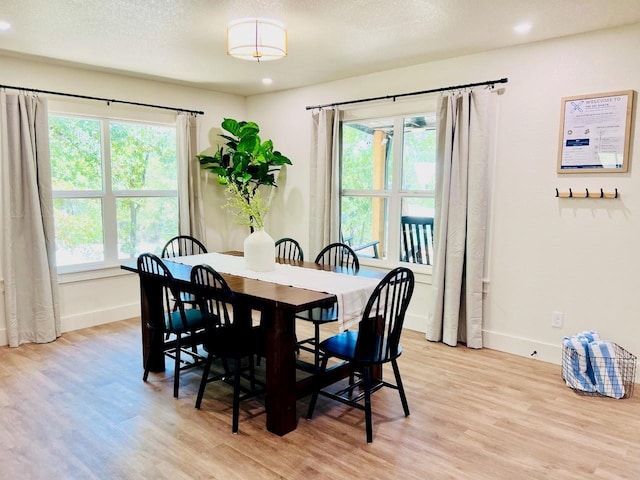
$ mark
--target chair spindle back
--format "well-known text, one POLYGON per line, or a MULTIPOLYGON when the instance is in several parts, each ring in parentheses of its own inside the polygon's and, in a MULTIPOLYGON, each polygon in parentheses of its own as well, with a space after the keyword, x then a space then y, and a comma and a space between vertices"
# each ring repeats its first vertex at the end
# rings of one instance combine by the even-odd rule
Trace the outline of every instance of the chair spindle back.
POLYGON ((343 243, 333 243, 324 247, 315 259, 315 263, 321 265, 326 265, 339 266, 357 272, 359 269, 359 260, 353 249, 349 246, 343 243))
POLYGON ((419 264, 431 265, 431 258, 433 250, 433 217, 402 216, 401 221, 401 243, 402 251, 401 260, 407 262, 419 264))
POLYGON ((298 242, 291 238, 282 238, 275 242, 276 254, 276 258, 279 258, 291 260, 304 261, 304 256, 303 251, 298 242))
POLYGON ((191 280, 200 309, 208 322, 213 322, 214 326, 230 325, 232 324, 227 305, 233 301, 233 293, 224 278, 215 270, 211 266, 204 264, 193 266, 191 273, 191 280))
POLYGON ((162 251, 161 257, 168 258, 208 253, 206 247, 197 239, 191 236, 185 235, 180 235, 174 237, 167 242, 162 251))
MULTIPOLYGON (((173 276, 165 264, 159 257, 152 253, 142 253, 137 260, 137 267, 139 274, 142 288, 160 288, 162 292, 162 303, 163 319, 172 330, 174 328, 173 323, 175 319, 171 314, 173 310, 172 303, 176 302, 179 311, 181 320, 186 326, 186 321, 183 303, 174 299, 179 298, 179 292, 175 290, 173 283, 173 276)), ((148 327, 157 329, 160 325, 147 323, 148 327)), ((155 322, 160 319, 150 318, 150 322, 155 322)), ((161 325, 164 329, 164 322, 161 325)))
POLYGON ((397 267, 386 275, 374 289, 364 310, 362 319, 359 324, 358 339, 355 352, 356 358, 362 361, 372 362, 381 361, 397 356, 402 328, 407 308, 413 292, 415 282, 413 272, 405 267, 397 267))

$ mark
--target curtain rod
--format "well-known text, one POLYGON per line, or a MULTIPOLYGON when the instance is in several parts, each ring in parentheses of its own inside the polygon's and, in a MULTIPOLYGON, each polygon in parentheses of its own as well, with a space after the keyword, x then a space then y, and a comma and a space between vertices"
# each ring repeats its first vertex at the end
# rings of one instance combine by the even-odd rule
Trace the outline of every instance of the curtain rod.
POLYGON ((327 107, 331 107, 349 104, 361 103, 380 100, 391 99, 395 100, 402 97, 419 95, 468 88, 482 86, 492 86, 496 84, 509 82, 507 78, 501 78, 501 79, 461 85, 433 89, 399 94, 353 100, 306 107, 306 110, 316 109, 321 109, 327 107))
POLYGON ((0 85, 0 89, 9 89, 40 93, 91 100, 102 101, 106 102, 108 106, 112 103, 118 103, 139 106, 168 110, 187 113, 194 115, 203 114, 205 113, 202 111, 190 110, 181 108, 157 105, 134 102, 122 100, 112 99, 74 94, 51 91, 6 85, 0 85))

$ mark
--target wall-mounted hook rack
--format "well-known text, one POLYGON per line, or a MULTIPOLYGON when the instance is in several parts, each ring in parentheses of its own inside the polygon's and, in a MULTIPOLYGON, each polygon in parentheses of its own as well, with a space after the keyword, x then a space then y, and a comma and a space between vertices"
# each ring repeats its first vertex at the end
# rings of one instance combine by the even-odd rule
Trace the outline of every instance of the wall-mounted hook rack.
POLYGON ((616 187, 613 192, 609 191, 605 191, 601 188, 597 192, 592 191, 591 193, 587 187, 583 190, 573 191, 573 189, 569 187, 568 191, 559 191, 557 187, 555 190, 555 197, 560 198, 593 198, 591 199, 599 198, 614 199, 619 198, 620 195, 616 187))

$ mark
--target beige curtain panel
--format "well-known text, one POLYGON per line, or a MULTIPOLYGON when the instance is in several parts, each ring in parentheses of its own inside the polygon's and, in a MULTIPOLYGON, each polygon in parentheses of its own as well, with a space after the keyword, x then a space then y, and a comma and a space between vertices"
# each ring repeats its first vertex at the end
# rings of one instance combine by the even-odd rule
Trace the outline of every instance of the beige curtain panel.
POLYGON ((47 100, 29 95, 10 95, 0 92, 0 207, 2 227, 1 257, 2 273, 5 284, 5 312, 9 345, 15 347, 27 342, 44 343, 55 340, 61 333, 55 260, 55 243, 49 145, 47 100))
POLYGON ((485 90, 450 94, 440 97, 437 110, 438 132, 436 163, 436 182, 433 287, 433 309, 428 318, 426 338, 432 341, 440 341, 451 346, 461 342, 472 348, 482 348, 483 304, 482 292, 484 271, 485 241, 487 227, 488 199, 489 138, 492 124, 490 102, 490 92, 485 90))
POLYGON ((333 242, 340 241, 339 223, 340 183, 339 158, 339 130, 340 115, 337 109, 322 109, 312 114, 311 176, 310 183, 311 187, 310 198, 310 229, 313 233, 310 238, 311 259, 325 246, 333 242))
POLYGON ((200 163, 196 157, 197 147, 197 117, 186 113, 182 113, 177 115, 177 133, 179 200, 179 226, 180 234, 193 236, 206 245, 206 230, 204 226, 204 217, 200 163))

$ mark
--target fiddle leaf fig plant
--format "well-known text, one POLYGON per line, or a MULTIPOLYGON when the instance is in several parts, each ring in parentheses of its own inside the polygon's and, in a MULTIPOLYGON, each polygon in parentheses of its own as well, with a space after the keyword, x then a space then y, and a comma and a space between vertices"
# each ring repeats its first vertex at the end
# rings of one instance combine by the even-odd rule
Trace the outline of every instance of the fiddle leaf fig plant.
POLYGON ((262 141, 259 135, 259 126, 254 122, 239 121, 225 117, 221 125, 222 129, 227 132, 219 135, 227 142, 219 147, 213 155, 202 154, 198 155, 201 167, 217 175, 218 183, 226 186, 229 194, 229 201, 223 206, 234 211, 238 217, 238 224, 247 225, 258 229, 263 228, 264 217, 268 211, 274 190, 272 188, 268 199, 264 200, 259 188, 263 186, 277 187, 275 174, 280 170, 283 165, 291 165, 291 160, 274 149, 272 140, 262 141))

